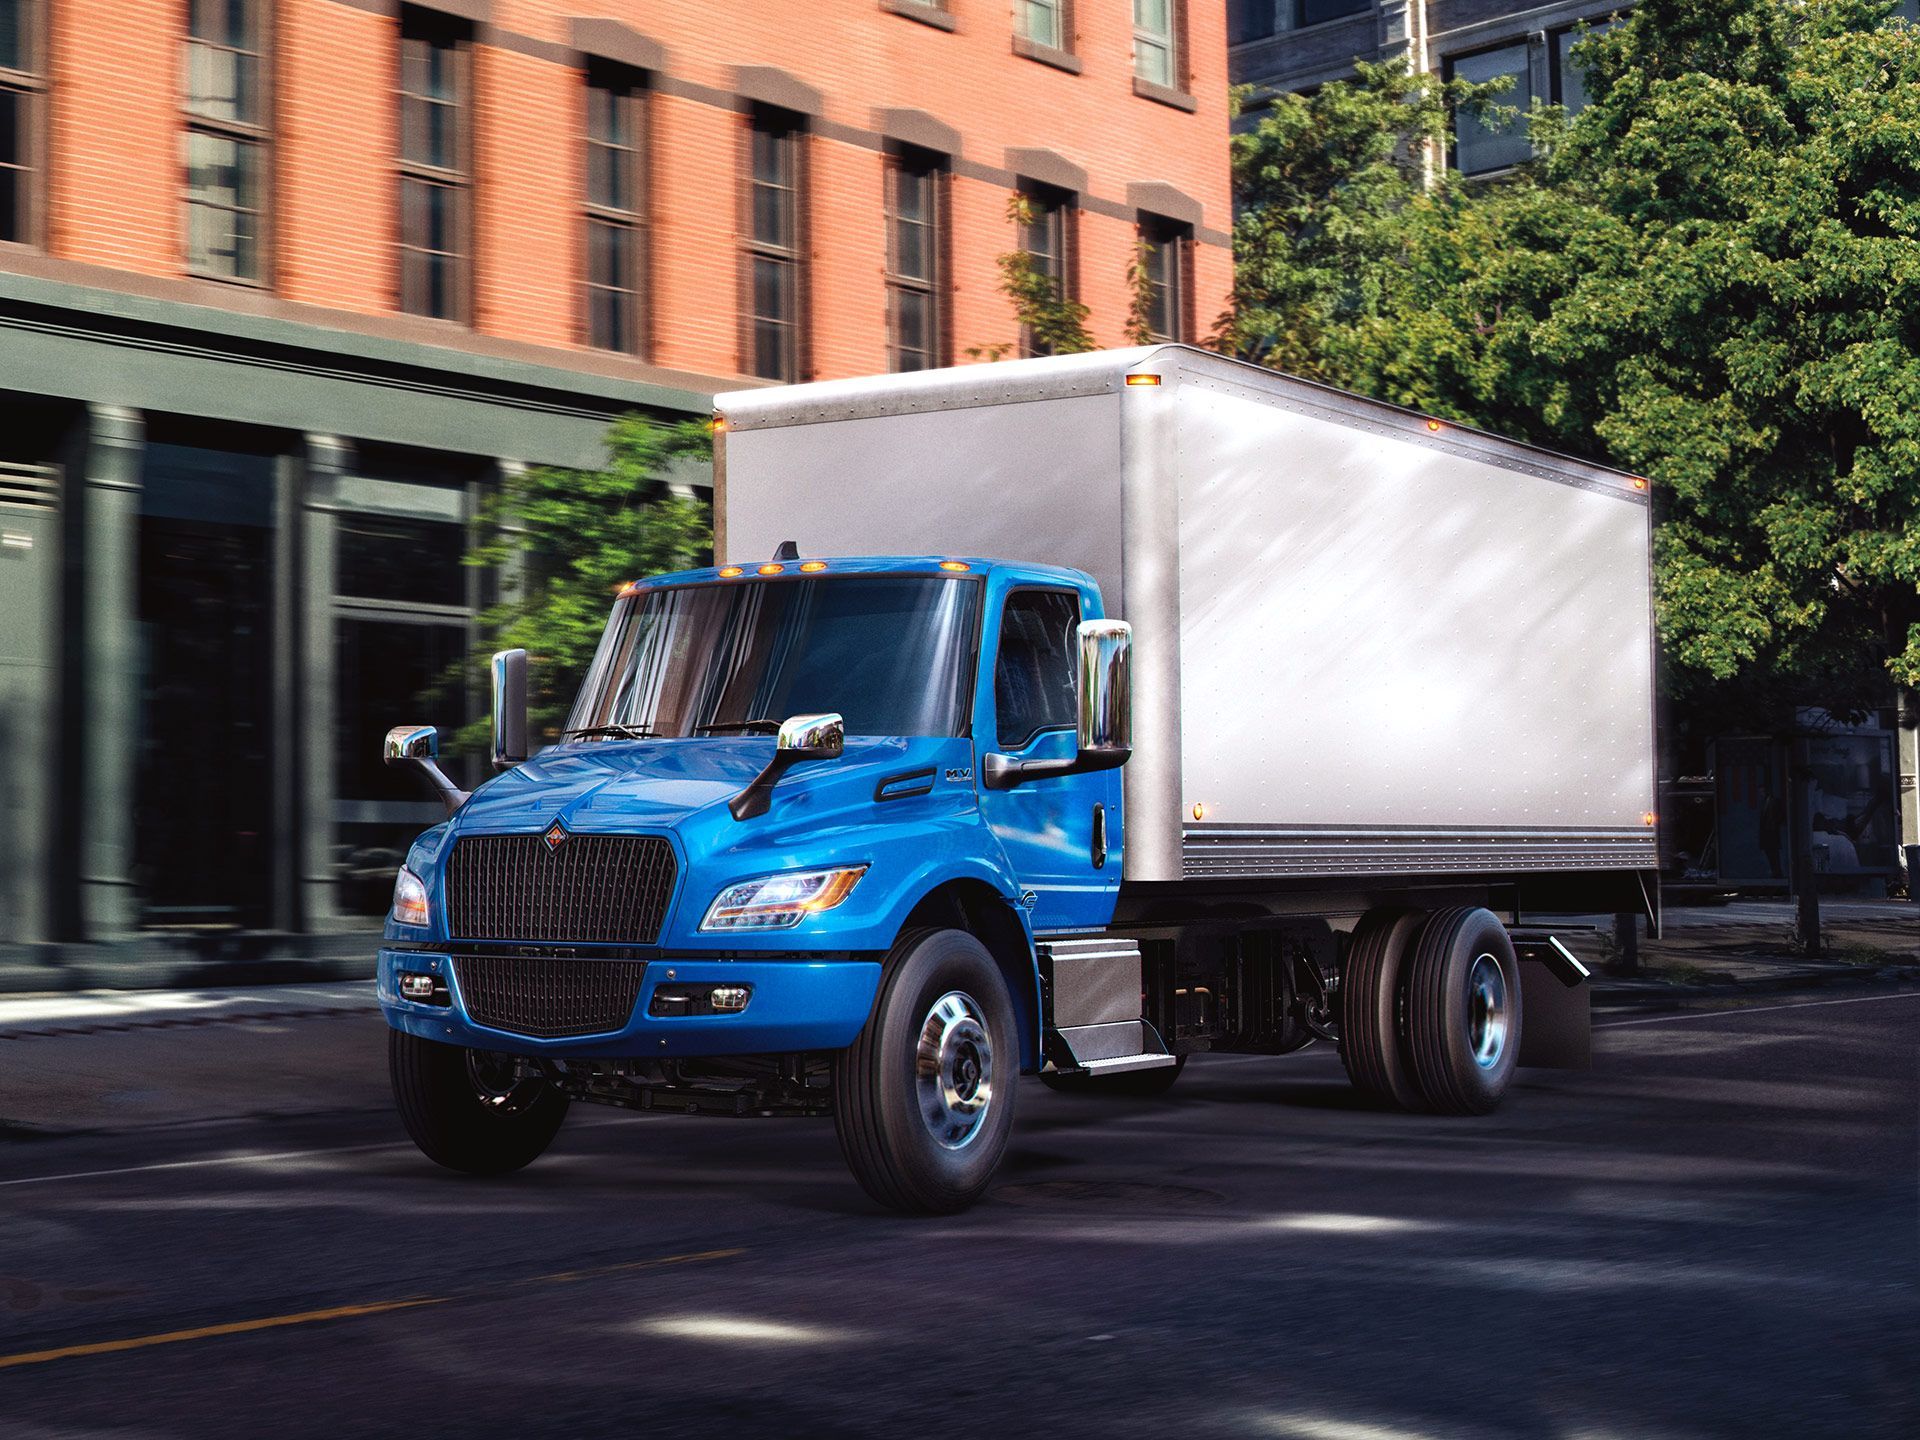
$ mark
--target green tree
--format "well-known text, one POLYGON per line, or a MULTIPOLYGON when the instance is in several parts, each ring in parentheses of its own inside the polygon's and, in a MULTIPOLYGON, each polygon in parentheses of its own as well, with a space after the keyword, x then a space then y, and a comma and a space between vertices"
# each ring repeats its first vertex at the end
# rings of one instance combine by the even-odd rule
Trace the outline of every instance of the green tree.
MULTIPOLYGON (((535 741, 555 739, 604 629, 610 605, 622 584, 637 577, 709 563, 713 540, 709 505, 668 492, 665 477, 711 459, 711 432, 704 420, 668 424, 634 413, 614 423, 608 438, 609 462, 600 471, 538 467, 513 478, 482 511, 482 535, 465 562, 508 572, 517 567, 519 583, 510 596, 480 616, 483 643, 471 659, 472 678, 484 677, 489 655, 498 648, 524 648, 530 653, 529 728, 535 741)), ((485 748, 489 724, 481 720, 463 730, 457 741, 462 748, 485 748)))
MULTIPOLYGON (((1275 96, 1252 130, 1231 137, 1231 160, 1237 215, 1234 232, 1235 280, 1228 310, 1216 321, 1212 343, 1223 351, 1296 374, 1342 384, 1352 368, 1351 333, 1363 320, 1381 315, 1404 258, 1406 217, 1436 185, 1444 193, 1453 184, 1438 163, 1452 105, 1467 106, 1492 116, 1512 113, 1496 103, 1507 82, 1478 87, 1410 73, 1404 62, 1357 65, 1353 80, 1324 85, 1312 93, 1275 96)), ((1233 96, 1236 110, 1247 97, 1244 89, 1233 96)))
POLYGON ((1434 96, 1374 70, 1316 96, 1325 125, 1309 126, 1305 101, 1263 121, 1261 143, 1239 142, 1241 238, 1255 231, 1226 329, 1242 351, 1258 336, 1270 361, 1395 401, 1609 461, 1652 478, 1657 510, 1657 590, 1667 686, 1702 722, 1783 728, 1795 703, 1852 711, 1886 703, 1891 685, 1920 683, 1920 183, 1920 32, 1888 17, 1886 0, 1643 0, 1622 23, 1578 44, 1592 101, 1572 119, 1540 106, 1528 118, 1541 159, 1503 184, 1415 186, 1408 138, 1434 134, 1434 96), (1249 201, 1293 195, 1278 222, 1245 214, 1249 201))

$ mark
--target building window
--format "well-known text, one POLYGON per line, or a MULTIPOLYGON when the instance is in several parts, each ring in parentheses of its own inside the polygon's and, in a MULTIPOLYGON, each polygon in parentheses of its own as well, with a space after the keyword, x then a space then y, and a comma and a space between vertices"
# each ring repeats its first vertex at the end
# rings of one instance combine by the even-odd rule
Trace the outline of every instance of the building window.
POLYGON ((1271 38, 1278 28, 1277 0, 1228 0, 1228 37, 1230 46, 1271 38))
POLYGON ((1302 28, 1333 20, 1346 18, 1370 12, 1374 9, 1373 0, 1294 0, 1293 7, 1295 28, 1302 28))
POLYGON ((1553 37, 1551 82, 1554 102, 1564 106, 1570 115, 1584 108, 1589 100, 1585 73, 1571 52, 1584 38, 1602 33, 1618 22, 1610 20, 1588 25, 1584 31, 1574 28, 1558 31, 1553 37))
POLYGON ((39 58, 41 10, 37 0, 0 0, 0 241, 31 243, 36 235, 36 195, 37 153, 44 82, 39 58))
POLYGON ((1486 173, 1523 163, 1532 157, 1526 119, 1532 100, 1528 46, 1523 42, 1447 61, 1447 77, 1482 84, 1506 76, 1515 82, 1492 102, 1497 108, 1511 112, 1502 124, 1461 110, 1454 115, 1454 162, 1461 172, 1468 175, 1486 173))
POLYGON ((467 156, 470 27, 433 12, 409 8, 402 10, 400 96, 400 308, 408 313, 449 320, 465 319, 470 177, 467 156))
POLYGON ((193 274, 228 280, 259 281, 264 277, 263 246, 264 187, 267 174, 266 18, 264 0, 190 0, 185 61, 186 90, 187 268, 193 274))
MULTIPOLYGON (((1020 242, 1036 272, 1048 279, 1053 294, 1059 298, 1072 298, 1074 291, 1072 240, 1073 197, 1070 193, 1047 186, 1031 185, 1022 190, 1028 214, 1020 242)), ((1027 329, 1023 326, 1022 351, 1026 356, 1048 353, 1027 329)))
POLYGON ((944 281, 942 160, 923 151, 897 155, 888 169, 888 239, 889 369, 898 372, 933 368, 945 363, 941 288, 944 281))
POLYGON ((747 334, 745 346, 748 372, 763 378, 790 382, 802 378, 804 293, 802 141, 804 134, 795 118, 781 112, 763 111, 754 115, 750 129, 745 261, 747 334))
POLYGON ((1071 0, 1019 0, 1020 35, 1033 45, 1059 50, 1070 49, 1068 6, 1071 0))
POLYGON ((1191 237, 1190 228, 1156 216, 1142 215, 1140 228, 1141 260, 1144 277, 1145 323, 1150 340, 1157 342, 1179 342, 1188 339, 1188 253, 1191 237))
POLYGON ((596 65, 587 72, 586 309, 588 343, 596 348, 639 354, 643 349, 646 254, 645 207, 645 92, 637 74, 596 65))
POLYGON ((1177 25, 1178 0, 1133 0, 1134 40, 1134 72, 1140 80, 1168 88, 1178 88, 1180 82, 1177 25))

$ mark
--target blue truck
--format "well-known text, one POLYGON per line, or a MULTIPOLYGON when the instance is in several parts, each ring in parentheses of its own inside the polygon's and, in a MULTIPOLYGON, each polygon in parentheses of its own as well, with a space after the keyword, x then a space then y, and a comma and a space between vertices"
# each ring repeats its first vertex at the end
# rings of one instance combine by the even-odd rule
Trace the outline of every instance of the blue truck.
POLYGON ((450 815, 416 840, 398 877, 377 965, 397 1110, 425 1155, 460 1172, 503 1174, 539 1157, 575 1101, 703 1114, 831 1117, 849 1169, 877 1203, 906 1212, 953 1212, 984 1194, 1007 1146, 1021 1077, 1117 1100, 1165 1094, 1192 1053, 1337 1047, 1353 1083, 1386 1103, 1445 1116, 1491 1110, 1521 1064, 1581 1065, 1587 1049, 1586 973, 1548 923, 1554 915, 1639 911, 1658 923, 1646 481, 1183 347, 1161 346, 727 394, 716 399, 715 566, 626 584, 564 729, 530 755, 523 652, 494 658, 494 777, 466 795, 439 769, 431 725, 390 731, 385 755, 430 777, 450 815))

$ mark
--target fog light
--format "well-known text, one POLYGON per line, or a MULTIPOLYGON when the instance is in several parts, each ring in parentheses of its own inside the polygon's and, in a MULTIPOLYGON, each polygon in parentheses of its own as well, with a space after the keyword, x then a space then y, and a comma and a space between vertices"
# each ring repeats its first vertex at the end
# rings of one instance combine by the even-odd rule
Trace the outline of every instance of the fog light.
POLYGON ((751 987, 743 985, 717 985, 711 990, 709 998, 712 1008, 716 1011, 737 1012, 745 1009, 751 996, 751 987))
POLYGON ((411 1000, 422 1001, 431 1000, 437 984, 435 977, 429 974, 417 973, 401 973, 398 978, 399 989, 402 996, 411 1000))

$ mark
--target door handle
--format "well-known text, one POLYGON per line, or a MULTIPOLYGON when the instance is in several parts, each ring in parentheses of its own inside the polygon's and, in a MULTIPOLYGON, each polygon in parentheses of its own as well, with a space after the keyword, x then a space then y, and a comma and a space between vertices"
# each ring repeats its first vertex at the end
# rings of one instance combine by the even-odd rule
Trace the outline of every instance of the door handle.
POLYGON ((1096 803, 1093 807, 1092 819, 1091 860, 1094 869, 1103 869, 1106 862, 1108 846, 1107 835, 1106 812, 1104 804, 1096 803))

